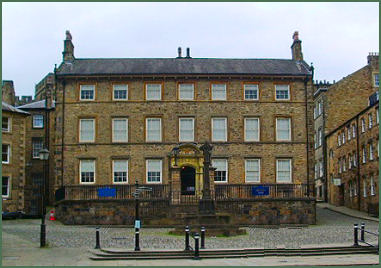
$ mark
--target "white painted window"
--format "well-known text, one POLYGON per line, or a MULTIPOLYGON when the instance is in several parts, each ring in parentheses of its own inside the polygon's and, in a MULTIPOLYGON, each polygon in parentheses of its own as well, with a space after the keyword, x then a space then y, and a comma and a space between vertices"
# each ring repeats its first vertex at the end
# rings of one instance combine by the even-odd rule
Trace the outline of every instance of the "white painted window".
POLYGON ((316 149, 318 146, 317 134, 315 132, 314 134, 314 148, 316 149))
POLYGON ((227 182, 228 180, 228 163, 227 159, 213 159, 212 162, 212 166, 217 169, 215 171, 215 176, 214 181, 217 182, 227 182))
POLYGON ((277 141, 291 141, 291 119, 289 118, 277 118, 276 121, 276 137, 277 141))
POLYGON ((37 159, 39 159, 39 153, 43 148, 43 139, 37 138, 36 139, 32 139, 32 158, 37 159))
POLYGON ((80 85, 80 100, 84 100, 88 101, 90 100, 94 100, 95 94, 95 85, 80 85))
POLYGON ((162 92, 161 93, 162 87, 161 89, 161 84, 146 84, 146 100, 161 100, 162 92))
POLYGON ((10 196, 10 185, 11 185, 10 183, 11 181, 9 176, 2 176, 2 198, 9 198, 10 196))
POLYGON ((315 173, 315 178, 316 180, 319 176, 319 164, 320 163, 316 162, 314 167, 315 173))
POLYGON ((95 140, 95 119, 80 119, 80 137, 79 141, 82 142, 94 142, 95 140))
POLYGON ((80 160, 80 183, 86 184, 90 184, 95 183, 95 160, 80 160))
POLYGON ((291 160, 292 159, 277 159, 276 174, 276 181, 282 183, 288 183, 292 182, 292 172, 291 167, 292 169, 291 160))
POLYGON ((351 130, 349 125, 347 128, 347 135, 348 137, 347 136, 348 141, 351 140, 351 130))
POLYGON ((113 183, 128 183, 128 160, 113 160, 113 183))
POLYGON ((161 183, 162 181, 162 160, 158 159, 147 159, 146 162, 146 177, 147 183, 161 183))
POLYGON ((337 139, 338 137, 338 146, 341 146, 341 134, 338 134, 337 139))
POLYGON ((375 194, 375 186, 373 176, 370 178, 370 192, 371 196, 374 196, 375 194))
POLYGON ((365 132, 365 127, 366 129, 365 124, 365 120, 363 117, 361 120, 361 129, 362 133, 365 132))
POLYGON ((179 141, 185 142, 194 141, 194 118, 179 118, 179 141))
POLYGON ((11 149, 9 144, 2 144, 2 163, 4 164, 8 164, 10 163, 10 159, 11 149))
POLYGON ((182 100, 194 100, 194 84, 192 83, 179 83, 178 87, 179 93, 179 99, 182 100))
POLYGON ((322 130, 320 127, 318 130, 318 146, 320 147, 322 144, 322 138, 323 140, 322 134, 322 130))
POLYGON ((357 155, 355 151, 353 154, 353 166, 356 167, 357 165, 357 155))
POLYGON ((128 100, 128 84, 114 84, 113 87, 113 99, 116 100, 128 100))
POLYGON ((113 119, 112 120, 113 140, 113 142, 128 142, 128 119, 126 118, 115 118, 113 119))
POLYGON ((260 159, 246 159, 245 162, 245 181, 248 182, 260 182, 260 159))
POLYGON ((379 108, 377 108, 376 111, 376 124, 379 124, 379 108))
POLYGON ((324 174, 323 161, 320 161, 319 170, 319 177, 323 177, 324 174))
POLYGON ((258 84, 244 84, 244 99, 247 100, 258 100, 259 96, 258 84))
POLYGON ((352 127, 352 129, 353 131, 352 130, 353 138, 357 137, 356 136, 356 126, 355 123, 352 127))
POLYGON ((362 151, 362 163, 366 163, 366 148, 367 147, 363 146, 362 151))
POLYGON ((379 87, 379 74, 377 73, 373 75, 374 81, 374 85, 375 87, 379 87))
POLYGON ((33 128, 43 128, 44 126, 44 119, 43 115, 37 114, 35 115, 33 115, 33 128))
POLYGON ((321 115, 323 111, 322 101, 321 99, 318 103, 318 115, 321 115))
POLYGON ((212 100, 226 100, 226 84, 212 84, 211 88, 212 94, 212 100))
POLYGON ((227 118, 212 118, 212 141, 221 141, 226 142, 227 140, 227 118))
POLYGON ((159 142, 162 140, 161 129, 161 118, 146 118, 146 141, 151 142, 159 142))
POLYGON ((290 98, 290 94, 289 85, 275 85, 276 93, 276 100, 289 100, 290 98))
POLYGON ((246 141, 259 141, 259 128, 260 130, 259 122, 259 118, 245 118, 244 122, 245 140, 246 141))
POLYGON ((317 113, 318 115, 317 111, 318 107, 317 109, 317 104, 315 104, 314 107, 314 119, 318 118, 317 117, 317 113))
POLYGON ((345 144, 346 140, 345 139, 345 132, 346 131, 342 132, 342 144, 345 144))
POLYGON ((11 130, 11 118, 7 117, 2 117, 2 132, 10 132, 11 130))
POLYGON ((346 160, 345 155, 342 159, 343 172, 347 171, 346 170, 346 160))
POLYGON ((368 114, 368 117, 369 129, 373 127, 373 119, 372 114, 368 114))
POLYGON ((367 197, 367 187, 365 179, 363 182, 363 197, 367 197))
POLYGON ((369 144, 369 160, 373 160, 374 159, 373 150, 373 145, 371 144, 369 144))

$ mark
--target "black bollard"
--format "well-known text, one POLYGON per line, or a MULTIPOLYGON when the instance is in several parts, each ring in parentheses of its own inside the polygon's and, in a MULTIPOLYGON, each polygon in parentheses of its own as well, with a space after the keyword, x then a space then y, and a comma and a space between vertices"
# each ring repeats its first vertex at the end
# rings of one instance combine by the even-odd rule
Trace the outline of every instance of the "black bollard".
POLYGON ((358 242, 358 224, 354 224, 354 246, 358 246, 359 245, 358 242))
POLYGON ((199 253, 199 239, 200 237, 198 233, 195 233, 194 237, 195 241, 194 257, 194 259, 198 260, 199 258, 200 260, 199 253))
POLYGON ((365 223, 361 223, 361 228, 360 237, 360 241, 364 242, 365 240, 364 236, 365 238, 365 223))
POLYGON ((139 240, 139 228, 135 228, 135 251, 140 251, 139 240))
POLYGON ((201 227, 201 247, 199 248, 204 249, 205 249, 205 227, 201 227))
POLYGON ((100 236, 99 229, 101 228, 97 227, 96 228, 96 244, 95 249, 100 249, 100 236))
POLYGON ((189 251, 190 249, 189 239, 190 231, 188 226, 186 226, 185 229, 185 251, 189 251))

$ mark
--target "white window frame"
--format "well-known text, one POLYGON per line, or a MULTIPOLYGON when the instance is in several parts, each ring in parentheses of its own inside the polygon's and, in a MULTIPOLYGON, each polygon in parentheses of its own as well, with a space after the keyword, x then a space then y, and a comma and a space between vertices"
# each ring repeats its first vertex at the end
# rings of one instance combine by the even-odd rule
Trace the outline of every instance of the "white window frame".
POLYGON ((193 142, 194 140, 194 136, 195 126, 194 128, 195 124, 194 125, 195 121, 193 117, 180 117, 179 120, 179 141, 182 142, 193 142), (181 121, 183 120, 192 120, 192 138, 190 139, 186 139, 183 137, 182 136, 181 121))
POLYGON ((341 146, 341 134, 338 134, 337 139, 338 137, 338 146, 341 146))
POLYGON ((212 83, 211 86, 211 100, 227 100, 227 84, 225 83, 212 83), (215 95, 214 90, 214 86, 222 86, 220 85, 224 85, 224 97, 218 97, 218 99, 215 95))
POLYGON ((318 130, 318 146, 319 148, 322 144, 322 137, 323 139, 322 134, 322 130, 320 127, 318 130))
POLYGON ((375 191, 375 187, 373 175, 370 179, 370 185, 371 183, 370 188, 370 195, 372 196, 376 195, 375 191))
POLYGON ((185 83, 179 83, 178 86, 178 99, 181 100, 194 100, 195 98, 195 84, 193 83, 187 83, 183 82, 185 83), (186 98, 182 97, 181 90, 181 85, 192 85, 192 97, 190 98, 186 98))
POLYGON ((350 141, 351 139, 351 130, 349 125, 347 128, 347 137, 348 135, 347 140, 350 141))
POLYGON ((345 136, 345 131, 343 131, 342 134, 342 144, 345 144, 346 141, 345 136))
POLYGON ((2 119, 2 120, 7 119, 7 129, 2 128, 2 132, 6 132, 7 133, 11 132, 11 117, 7 117, 3 116, 2 119))
POLYGON ((379 124, 379 108, 377 108, 375 109, 376 113, 376 124, 379 124))
POLYGON ((11 145, 9 144, 2 144, 2 146, 6 145, 7 147, 7 161, 2 161, 2 164, 10 164, 11 160, 11 145))
POLYGON ((353 162, 352 156, 350 153, 348 156, 348 169, 349 171, 352 167, 352 160, 353 162))
POLYGON ((32 157, 33 159, 37 159, 41 158, 39 156, 39 152, 36 157, 34 154, 35 148, 34 149, 35 141, 38 141, 42 143, 41 151, 44 147, 44 143, 43 139, 32 139, 32 157))
MULTIPOLYGON (((252 101, 259 100, 259 86, 258 84, 250 83, 244 83, 243 88, 244 86, 244 93, 243 91, 244 96, 244 100, 248 101, 252 101), (252 99, 246 98, 246 86, 255 86, 256 88, 256 93, 257 97, 252 99)), ((251 88, 250 90, 252 90, 251 88)))
POLYGON ((275 85, 275 100, 281 101, 285 101, 290 100, 290 85, 286 84, 288 85, 284 84, 278 84, 280 85, 275 85), (288 98, 286 99, 281 99, 277 97, 277 87, 279 86, 287 86, 287 93, 288 97, 287 95, 288 98))
POLYGON ((259 158, 251 158, 249 159, 245 159, 245 183, 260 183, 261 181, 261 159, 259 158), (248 171, 247 169, 247 165, 248 161, 258 161, 258 180, 256 181, 249 181, 247 178, 248 171))
POLYGON ((291 132, 292 125, 291 127, 292 121, 291 123, 291 118, 285 117, 277 117, 276 120, 276 140, 279 141, 291 141, 292 139, 291 135, 292 131, 291 132), (289 138, 287 139, 280 139, 278 134, 278 120, 285 120, 283 119, 287 119, 289 123, 289 138))
MULTIPOLYGON (((85 85, 80 85, 80 89, 79 96, 80 101, 94 101, 95 99, 95 85, 93 84, 83 84, 85 85), (85 90, 81 87, 90 87, 88 86, 92 86, 91 92, 92 90, 93 92, 93 98, 89 99, 82 99, 82 90, 85 90)), ((90 91, 90 89, 86 89, 86 91, 90 91)))
POLYGON ((319 177, 323 177, 324 173, 323 165, 323 161, 320 161, 319 166, 319 177))
POLYGON ((114 159, 112 162, 112 178, 113 184, 128 184, 129 178, 129 161, 126 159, 114 159), (125 170, 126 174, 126 181, 118 182, 115 181, 115 173, 114 175, 115 169, 115 162, 117 161, 121 161, 126 162, 126 165, 127 169, 125 170))
POLYGON ((369 113, 368 116, 368 127, 370 130, 373 126, 373 117, 371 113, 369 113))
POLYGON ((96 160, 94 159, 80 159, 79 168, 79 180, 80 184, 95 184, 96 180, 96 160), (83 182, 82 179, 82 171, 81 173, 82 167, 82 161, 92 161, 94 164, 94 181, 90 182, 83 182))
POLYGON ((35 114, 34 116, 33 114, 32 122, 33 128, 40 128, 40 129, 44 128, 44 115, 40 114, 35 114), (41 117, 42 119, 42 125, 39 125, 35 124, 35 118, 38 118, 36 117, 41 117))
POLYGON ((346 158, 344 155, 342 159, 342 164, 343 168, 342 169, 344 173, 346 170, 346 158))
POLYGON ((129 85, 127 84, 113 84, 113 100, 116 101, 124 101, 128 100, 129 89, 128 88, 129 85), (124 90, 126 91, 126 98, 115 98, 115 91, 117 90, 121 90, 121 89, 116 89, 115 87, 117 86, 125 86, 125 89, 122 90, 124 90))
POLYGON ((352 133, 354 139, 356 136, 356 126, 354 123, 352 126, 352 133))
POLYGON ((159 117, 147 117, 146 120, 146 127, 145 132, 146 132, 145 134, 146 142, 162 142, 162 119, 159 117), (159 120, 160 127, 159 128, 160 132, 160 136, 158 140, 149 140, 148 137, 148 121, 153 119, 158 120, 159 120))
POLYGON ((292 159, 290 158, 283 158, 281 159, 276 159, 276 182, 279 183, 292 183, 292 159), (290 180, 288 181, 279 181, 279 173, 278 175, 279 169, 279 161, 286 161, 284 160, 288 160, 290 164, 290 180))
POLYGON ((356 161, 357 155, 355 151, 353 154, 353 167, 357 167, 357 159, 356 161))
POLYGON ((362 149, 362 162, 363 164, 366 163, 366 146, 363 146, 362 149))
POLYGON ((370 161, 374 160, 374 158, 373 145, 371 142, 369 145, 369 159, 370 161))
POLYGON ((323 108, 322 105, 322 101, 321 99, 318 103, 318 115, 320 116, 322 113, 323 108))
POLYGON ((213 117, 211 120, 212 137, 212 141, 215 142, 227 142, 228 137, 227 136, 227 117, 213 117), (214 134, 214 129, 213 124, 214 126, 214 120, 221 120, 219 119, 224 119, 225 125, 225 138, 223 139, 216 139, 214 134))
POLYGON ((162 159, 146 159, 146 183, 149 184, 160 184, 162 183, 163 171, 163 163, 162 159), (148 171, 149 173, 148 166, 148 162, 150 161, 160 161, 160 180, 159 182, 153 181, 148 181, 148 171))
POLYGON ((244 140, 247 142, 260 141, 260 118, 258 117, 245 117, 244 120, 244 140), (259 138, 255 139, 251 139, 247 138, 247 120, 257 120, 258 124, 257 137, 259 138))
POLYGON ((365 121, 365 120, 363 117, 361 120, 361 132, 364 133, 365 131, 366 126, 365 121))
POLYGON ((373 81, 374 87, 379 87, 379 74, 378 73, 374 73, 373 76, 373 81), (377 80, 376 78, 377 76, 377 80))
POLYGON ((214 168, 214 163, 217 161, 224 161, 225 165, 226 173, 226 180, 224 181, 218 181, 214 180, 214 183, 228 183, 229 177, 228 178, 229 173, 228 166, 228 159, 224 158, 215 158, 217 159, 212 159, 212 165, 214 168))
POLYGON ((119 143, 128 142, 128 134, 129 130, 128 125, 128 118, 112 118, 112 142, 115 143, 119 143), (126 125, 126 139, 124 140, 117 140, 115 136, 115 121, 117 120, 124 120, 126 125))
POLYGON ((2 194, 2 198, 5 199, 6 199, 10 198, 11 192, 11 176, 4 176, 4 175, 1 177, 6 177, 8 178, 7 185, 7 194, 5 195, 2 194))
POLYGON ((367 188, 366 190, 367 187, 366 182, 367 181, 363 180, 363 197, 367 197, 367 188))
POLYGON ((160 83, 149 83, 145 84, 145 90, 146 96, 145 94, 146 100, 154 101, 158 101, 162 100, 162 93, 163 89, 162 88, 162 84, 160 83), (149 86, 152 85, 158 86, 160 87, 159 96, 158 98, 149 98, 148 95, 148 86, 149 86))
POLYGON ((95 120, 94 118, 80 118, 79 127, 79 141, 80 143, 84 143, 95 142, 95 135, 96 131, 95 120), (93 124, 93 132, 92 139, 86 140, 85 140, 81 137, 82 129, 82 121, 89 121, 91 120, 93 124))

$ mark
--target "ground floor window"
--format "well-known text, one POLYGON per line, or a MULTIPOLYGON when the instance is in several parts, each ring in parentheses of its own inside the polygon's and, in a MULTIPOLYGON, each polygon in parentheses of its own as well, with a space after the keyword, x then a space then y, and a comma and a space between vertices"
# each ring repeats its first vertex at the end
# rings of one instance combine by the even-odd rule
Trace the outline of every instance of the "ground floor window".
POLYGON ((249 159, 245 160, 245 181, 248 182, 260 182, 260 159, 249 159))
POLYGON ((212 166, 217 169, 215 171, 215 176, 214 181, 217 182, 227 182, 228 175, 228 166, 227 159, 213 159, 212 162, 212 166))
POLYGON ((291 182, 292 180, 291 163, 291 159, 277 159, 276 170, 276 181, 279 182, 284 183, 291 182))
POLYGON ((10 178, 7 176, 2 176, 2 197, 4 198, 8 198, 10 195, 10 178))
POLYGON ((83 183, 94 183, 95 181, 95 160, 80 160, 80 182, 83 183))
POLYGON ((116 183, 128 183, 128 160, 114 160, 113 163, 113 182, 116 183))
POLYGON ((146 162, 146 177, 147 183, 161 183, 162 181, 162 160, 158 159, 147 159, 146 162))
POLYGON ((39 159, 39 153, 43 148, 43 142, 42 138, 33 138, 32 141, 32 157, 35 159, 39 159))

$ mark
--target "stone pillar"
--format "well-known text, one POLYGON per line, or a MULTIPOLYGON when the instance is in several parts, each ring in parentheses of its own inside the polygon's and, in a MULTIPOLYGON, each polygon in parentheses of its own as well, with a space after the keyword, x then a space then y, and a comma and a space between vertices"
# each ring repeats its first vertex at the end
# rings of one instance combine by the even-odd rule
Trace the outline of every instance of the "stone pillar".
POLYGON ((181 188, 180 172, 182 170, 178 167, 173 167, 175 168, 171 168, 171 172, 172 194, 172 203, 176 204, 180 204, 181 188))

